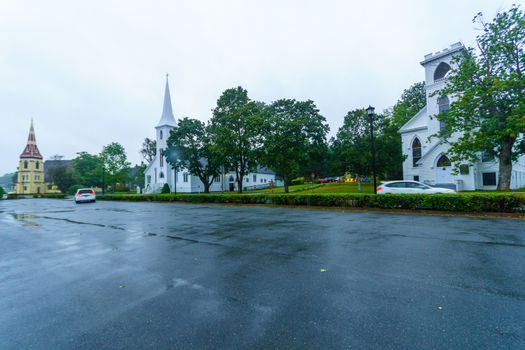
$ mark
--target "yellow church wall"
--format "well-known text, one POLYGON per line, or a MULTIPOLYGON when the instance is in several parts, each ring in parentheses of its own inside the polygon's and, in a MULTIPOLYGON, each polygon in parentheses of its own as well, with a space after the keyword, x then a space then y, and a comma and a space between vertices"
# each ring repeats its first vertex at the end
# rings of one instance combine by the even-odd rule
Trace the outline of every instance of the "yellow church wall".
POLYGON ((16 194, 27 194, 46 193, 46 186, 44 182, 44 162, 40 159, 28 159, 22 158, 19 163, 18 172, 18 178, 16 188, 16 194))

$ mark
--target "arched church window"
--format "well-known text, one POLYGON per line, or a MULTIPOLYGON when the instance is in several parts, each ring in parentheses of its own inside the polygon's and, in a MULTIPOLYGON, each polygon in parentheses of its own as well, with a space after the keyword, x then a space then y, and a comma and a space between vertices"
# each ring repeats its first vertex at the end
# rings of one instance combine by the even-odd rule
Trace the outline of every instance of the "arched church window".
MULTIPOLYGON (((441 113, 449 109, 450 107, 450 102, 447 96, 441 96, 438 100, 438 112, 441 113)), ((440 131, 442 131, 445 129, 446 125, 447 124, 443 121, 441 120, 439 121, 440 125, 440 131)))
POLYGON ((162 171, 161 171, 159 176, 160 178, 164 178, 164 175, 162 171))
POLYGON ((412 144, 412 153, 413 163, 413 167, 418 167, 417 162, 421 159, 422 153, 421 143, 419 139, 417 138, 415 138, 412 144))
POLYGON ((446 96, 441 96, 438 100, 438 112, 440 113, 445 111, 449 109, 450 107, 450 102, 448 97, 446 96))
POLYGON ((24 169, 27 169, 28 167, 28 162, 26 159, 24 162, 24 169))
POLYGON ((437 67, 434 73, 434 81, 444 78, 451 69, 451 68, 447 63, 443 62, 441 62, 437 67))
POLYGON ((236 180, 234 178, 233 175, 230 175, 229 180, 229 182, 232 182, 236 180))
POLYGON ((447 167, 451 166, 451 162, 447 156, 445 155, 441 155, 437 162, 437 167, 447 167))
POLYGON ((39 161, 36 161, 36 166, 35 164, 37 170, 38 168, 39 170, 39 161))
POLYGON ((147 184, 151 184, 151 175, 147 175, 147 184))
POLYGON ((163 138, 163 132, 164 131, 160 130, 160 140, 164 139, 163 138))

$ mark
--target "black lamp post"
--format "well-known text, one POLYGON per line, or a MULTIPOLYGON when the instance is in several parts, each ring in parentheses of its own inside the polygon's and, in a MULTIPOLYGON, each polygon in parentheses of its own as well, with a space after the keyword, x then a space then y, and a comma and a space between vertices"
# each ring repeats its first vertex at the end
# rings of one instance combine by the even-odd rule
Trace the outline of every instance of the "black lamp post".
POLYGON ((105 184, 104 171, 105 165, 104 167, 104 162, 102 159, 102 194, 104 195, 105 192, 104 191, 105 184))
POLYGON ((374 118, 374 114, 375 108, 371 106, 369 106, 366 110, 367 113, 369 117, 370 127, 370 134, 372 158, 372 168, 373 178, 374 190, 374 194, 377 194, 376 173, 376 154, 374 136, 373 126, 374 118))

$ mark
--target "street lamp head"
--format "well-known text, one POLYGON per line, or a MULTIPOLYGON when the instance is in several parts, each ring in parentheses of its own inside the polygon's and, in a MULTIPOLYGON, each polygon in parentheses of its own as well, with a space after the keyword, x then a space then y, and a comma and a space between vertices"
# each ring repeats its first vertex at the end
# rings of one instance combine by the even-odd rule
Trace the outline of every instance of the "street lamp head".
POLYGON ((369 105, 369 106, 367 109, 366 107, 366 111, 369 117, 370 117, 374 115, 375 108, 369 105))

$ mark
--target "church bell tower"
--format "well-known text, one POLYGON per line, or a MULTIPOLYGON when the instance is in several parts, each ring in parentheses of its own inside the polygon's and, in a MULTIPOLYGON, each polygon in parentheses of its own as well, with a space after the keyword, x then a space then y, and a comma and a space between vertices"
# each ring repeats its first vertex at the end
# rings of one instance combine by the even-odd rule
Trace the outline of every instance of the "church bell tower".
POLYGON ((162 115, 160 120, 156 127, 156 135, 157 155, 159 159, 158 183, 163 183, 167 182, 170 183, 171 167, 166 161, 165 153, 167 146, 167 140, 170 135, 170 131, 176 126, 176 121, 173 114, 168 79, 168 75, 166 75, 166 81, 162 115))
POLYGON ((37 147, 33 122, 31 119, 31 123, 28 137, 27 144, 20 156, 18 171, 18 177, 16 187, 16 194, 32 194, 45 193, 44 172, 44 166, 43 157, 37 147))

